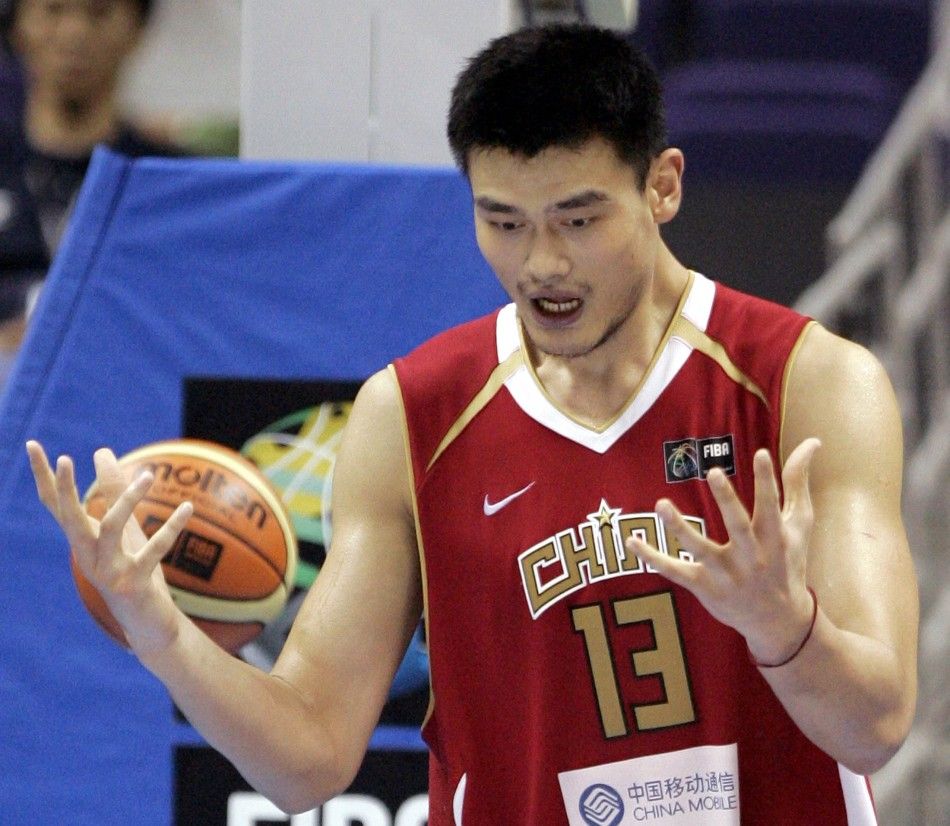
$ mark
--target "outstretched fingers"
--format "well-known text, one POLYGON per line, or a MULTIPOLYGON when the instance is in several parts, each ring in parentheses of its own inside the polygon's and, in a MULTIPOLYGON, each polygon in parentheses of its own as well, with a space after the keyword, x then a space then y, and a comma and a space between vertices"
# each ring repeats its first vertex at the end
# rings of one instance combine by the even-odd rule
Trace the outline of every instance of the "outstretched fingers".
POLYGON ((122 536, 127 525, 132 518, 134 509, 145 495, 154 480, 152 474, 144 471, 113 500, 108 510, 101 520, 99 537, 101 545, 116 548, 120 547, 122 536))
POLYGON ((693 564, 680 560, 674 560, 633 535, 626 540, 626 547, 633 553, 646 565, 652 570, 676 584, 689 588, 695 576, 692 572, 688 571, 685 566, 693 564))
POLYGON ((728 535, 731 541, 739 543, 745 547, 750 545, 754 540, 753 527, 748 512, 725 473, 719 468, 713 468, 707 476, 707 483, 716 502, 728 535))
MULTIPOLYGON (((626 541, 627 548, 652 569, 676 584, 688 588, 692 587, 702 568, 694 562, 685 559, 675 558, 660 551, 633 534, 626 541)), ((664 499, 657 503, 657 512, 666 528, 674 534, 680 546, 698 560, 714 552, 714 545, 688 523, 670 501, 664 499)))
POLYGON ((766 449, 758 449, 753 458, 754 494, 752 528, 761 548, 766 549, 780 547, 782 527, 782 509, 781 496, 775 474, 772 458, 766 449))
POLYGON ((782 480, 785 493, 786 510, 792 512, 799 510, 804 510, 811 514, 811 500, 809 482, 809 474, 812 462, 816 453, 821 446, 821 442, 816 438, 808 438, 798 445, 791 453, 782 470, 782 480))
POLYGON ((139 563, 149 569, 157 565, 173 546, 177 538, 193 513, 193 507, 191 503, 186 501, 181 503, 164 523, 147 542, 140 552, 138 558, 139 563))
POLYGON ((717 546, 706 537, 690 523, 670 500, 665 498, 658 501, 656 505, 656 511, 665 529, 672 532, 681 548, 692 556, 695 560, 700 560, 716 553, 717 546))
POLYGON ((55 476, 44 449, 40 443, 34 440, 29 440, 26 444, 27 453, 38 496, 42 504, 56 517, 58 512, 55 476))
POLYGON ((802 553, 806 552, 814 522, 814 511, 811 496, 809 476, 812 461, 821 444, 818 439, 810 438, 804 441, 793 450, 785 464, 782 473, 782 479, 785 495, 785 505, 783 511, 783 520, 790 537, 795 544, 802 548, 802 553))
POLYGON ((55 486, 56 508, 54 513, 71 546, 75 548, 83 547, 95 541, 98 535, 97 522, 89 517, 82 505, 76 485, 74 466, 71 457, 61 456, 57 459, 55 471, 55 486))
POLYGON ((108 506, 112 506, 127 489, 132 481, 130 473, 120 466, 114 453, 108 448, 99 448, 93 455, 93 461, 96 472, 97 486, 108 506))

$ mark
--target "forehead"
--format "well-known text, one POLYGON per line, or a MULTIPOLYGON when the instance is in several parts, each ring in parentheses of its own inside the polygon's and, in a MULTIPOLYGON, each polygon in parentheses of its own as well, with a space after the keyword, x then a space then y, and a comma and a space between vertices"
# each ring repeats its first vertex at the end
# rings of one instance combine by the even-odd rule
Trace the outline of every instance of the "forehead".
POLYGON ((583 192, 601 192, 607 200, 618 199, 629 195, 631 189, 638 189, 636 171, 620 159, 612 145, 601 139, 595 139, 576 147, 552 146, 531 157, 497 147, 473 150, 469 156, 468 175, 476 201, 487 199, 527 209, 549 207, 583 192))

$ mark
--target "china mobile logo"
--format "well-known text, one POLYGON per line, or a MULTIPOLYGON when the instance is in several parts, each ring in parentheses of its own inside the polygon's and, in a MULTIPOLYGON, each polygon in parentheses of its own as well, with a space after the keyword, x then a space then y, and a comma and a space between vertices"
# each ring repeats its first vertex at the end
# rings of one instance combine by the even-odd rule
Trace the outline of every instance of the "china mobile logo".
POLYGON ((625 810, 622 797, 616 790, 606 784, 594 784, 586 789, 580 797, 579 806, 580 815, 587 826, 616 826, 621 822, 625 810))

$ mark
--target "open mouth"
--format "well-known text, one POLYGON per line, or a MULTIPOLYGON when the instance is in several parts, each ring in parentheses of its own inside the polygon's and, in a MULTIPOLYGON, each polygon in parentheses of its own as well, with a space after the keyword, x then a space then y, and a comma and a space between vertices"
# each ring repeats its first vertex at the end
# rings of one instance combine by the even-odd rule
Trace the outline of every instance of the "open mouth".
POLYGON ((564 319, 573 315, 582 307, 582 299, 576 298, 561 300, 555 300, 547 298, 536 298, 531 300, 533 305, 540 315, 546 318, 554 320, 559 319, 564 319))

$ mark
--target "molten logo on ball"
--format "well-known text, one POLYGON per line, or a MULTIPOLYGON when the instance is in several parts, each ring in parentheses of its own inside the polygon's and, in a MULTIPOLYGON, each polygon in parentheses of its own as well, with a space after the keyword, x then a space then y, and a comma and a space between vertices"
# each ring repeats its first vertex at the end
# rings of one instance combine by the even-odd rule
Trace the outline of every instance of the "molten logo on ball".
MULTIPOLYGON (((119 464, 133 477, 148 469, 156 479, 134 510, 145 535, 153 535, 184 500, 194 505, 192 516, 161 563, 174 602, 223 647, 234 652, 258 635, 265 625, 281 613, 293 588, 298 556, 297 542, 289 516, 276 490, 256 466, 231 448, 203 440, 175 439, 146 445, 120 457, 119 464)), ((112 637, 124 643, 124 635, 99 594, 73 565, 81 597, 95 618, 112 637)), ((108 506, 94 483, 85 496, 85 506, 91 515, 100 519, 108 506)))
POLYGON ((194 498, 199 492, 210 496, 222 507, 222 513, 229 509, 242 513, 247 520, 262 530, 267 520, 267 508, 258 500, 249 498, 245 488, 233 483, 222 473, 211 467, 197 468, 186 462, 181 464, 169 461, 159 463, 151 461, 144 461, 137 465, 137 470, 149 470, 156 479, 152 489, 154 495, 160 491, 172 494, 183 499, 194 498))

